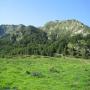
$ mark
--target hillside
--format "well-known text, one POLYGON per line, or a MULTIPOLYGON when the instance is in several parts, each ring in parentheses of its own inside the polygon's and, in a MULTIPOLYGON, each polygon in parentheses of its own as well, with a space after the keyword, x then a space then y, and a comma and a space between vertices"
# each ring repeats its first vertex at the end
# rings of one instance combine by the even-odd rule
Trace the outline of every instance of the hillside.
POLYGON ((78 34, 82 34, 84 36, 88 35, 89 33, 90 35, 90 27, 89 27, 86 25, 85 25, 79 21, 77 20, 71 19, 73 20, 58 21, 60 20, 52 21, 51 21, 45 24, 42 28, 46 33, 47 31, 48 36, 55 35, 58 37, 62 36, 63 35, 67 35, 67 34, 71 36, 77 35, 78 34))
MULTIPOLYGON (((90 27, 86 25, 85 25, 79 21, 77 20, 72 19, 72 20, 59 21, 59 20, 47 22, 44 26, 40 28, 40 29, 41 29, 46 32, 50 35, 52 33, 56 32, 58 34, 64 34, 68 32, 69 33, 73 35, 77 34, 81 34, 86 35, 90 33, 90 27)), ((37 28, 33 26, 26 26, 22 24, 18 25, 0 25, 0 36, 2 36, 6 34, 10 34, 14 33, 18 31, 20 31, 24 28, 25 28, 27 32, 28 29, 38 30, 39 28, 37 28)))
POLYGON ((38 55, 53 56, 61 54, 66 55, 72 56, 79 57, 89 58, 90 54, 90 27, 84 24, 77 20, 71 19, 73 20, 58 21, 60 20, 52 21, 51 21, 47 23, 42 27, 38 28, 30 25, 31 26, 26 26, 21 24, 19 25, 0 25, 0 56, 11 55, 33 55, 31 54, 38 55))

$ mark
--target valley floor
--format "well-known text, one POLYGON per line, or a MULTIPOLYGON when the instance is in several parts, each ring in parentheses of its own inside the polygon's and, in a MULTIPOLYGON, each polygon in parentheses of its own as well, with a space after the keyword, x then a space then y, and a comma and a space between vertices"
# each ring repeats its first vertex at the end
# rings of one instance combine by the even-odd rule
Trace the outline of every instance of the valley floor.
POLYGON ((0 90, 90 90, 90 60, 81 59, 69 58, 68 57, 64 58, 46 57, 34 56, 30 56, 32 57, 22 57, 4 58, 0 58, 0 90))

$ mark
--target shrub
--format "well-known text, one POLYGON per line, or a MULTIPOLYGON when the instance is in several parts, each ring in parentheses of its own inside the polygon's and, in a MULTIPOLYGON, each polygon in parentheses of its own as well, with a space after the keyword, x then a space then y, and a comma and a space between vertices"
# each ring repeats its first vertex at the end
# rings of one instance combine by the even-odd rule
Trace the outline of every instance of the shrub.
POLYGON ((30 74, 30 72, 28 71, 26 71, 26 74, 30 74))
POLYGON ((10 90, 10 87, 0 87, 0 90, 10 90))
POLYGON ((52 67, 48 70, 50 70, 50 72, 57 73, 59 73, 59 70, 55 69, 57 68, 52 67))
POLYGON ((41 72, 33 72, 32 71, 31 76, 41 78, 44 76, 41 72))
POLYGON ((85 69, 85 71, 88 71, 88 69, 85 69))

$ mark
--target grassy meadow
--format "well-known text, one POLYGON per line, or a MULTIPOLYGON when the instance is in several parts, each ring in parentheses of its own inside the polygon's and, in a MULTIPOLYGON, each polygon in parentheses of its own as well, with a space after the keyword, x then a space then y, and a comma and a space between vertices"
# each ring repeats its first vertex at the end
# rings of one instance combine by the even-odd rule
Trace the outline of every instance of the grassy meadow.
POLYGON ((58 57, 50 57, 36 56, 24 57, 25 56, 21 57, 5 58, 0 58, 0 90, 90 90, 90 60, 80 59, 71 58, 67 57, 63 58, 65 57, 60 58, 58 57))

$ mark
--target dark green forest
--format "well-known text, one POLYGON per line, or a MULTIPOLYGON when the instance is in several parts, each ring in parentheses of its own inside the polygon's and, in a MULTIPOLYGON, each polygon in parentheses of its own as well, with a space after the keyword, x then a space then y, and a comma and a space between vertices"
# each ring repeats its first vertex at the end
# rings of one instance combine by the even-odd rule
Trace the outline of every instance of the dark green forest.
POLYGON ((80 58, 90 58, 90 27, 87 26, 80 22, 76 20, 71 20, 61 21, 57 20, 55 21, 51 21, 47 23, 43 26, 41 27, 27 26, 21 24, 19 25, 0 25, 0 57, 16 56, 19 55, 35 55, 52 56, 68 56, 80 58))

